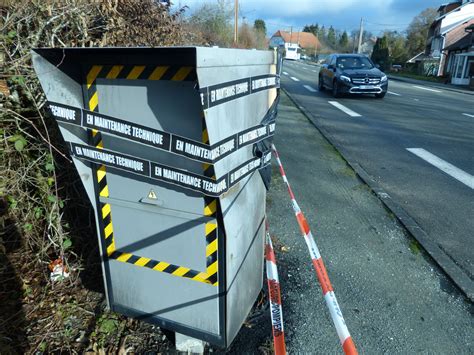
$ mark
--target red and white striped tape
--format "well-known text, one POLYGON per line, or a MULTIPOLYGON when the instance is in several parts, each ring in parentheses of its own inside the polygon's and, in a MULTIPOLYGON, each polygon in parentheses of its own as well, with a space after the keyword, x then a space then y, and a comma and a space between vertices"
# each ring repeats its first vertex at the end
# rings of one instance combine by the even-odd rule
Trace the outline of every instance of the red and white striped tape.
POLYGON ((292 203, 293 208, 295 215, 311 256, 313 265, 320 283, 325 300, 345 354, 358 354, 357 350, 348 330, 340 308, 337 301, 333 288, 331 284, 324 264, 307 222, 296 200, 288 180, 274 143, 271 145, 279 167, 280 173, 287 187, 292 203))
POLYGON ((274 341, 274 349, 275 355, 282 355, 286 354, 286 349, 284 337, 283 317, 281 299, 280 287, 276 262, 276 260, 270 236, 268 222, 266 219, 266 242, 265 253, 266 265, 267 279, 270 302, 270 309, 272 324, 272 330, 274 341))

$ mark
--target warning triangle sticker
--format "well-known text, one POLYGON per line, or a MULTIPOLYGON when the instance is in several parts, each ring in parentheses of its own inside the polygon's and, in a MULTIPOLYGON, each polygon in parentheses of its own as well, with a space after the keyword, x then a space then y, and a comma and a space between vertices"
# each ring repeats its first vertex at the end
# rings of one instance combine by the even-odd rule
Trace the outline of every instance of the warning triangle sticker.
POLYGON ((153 189, 151 189, 150 192, 149 192, 147 197, 149 198, 147 199, 152 199, 156 200, 157 198, 157 196, 153 189))

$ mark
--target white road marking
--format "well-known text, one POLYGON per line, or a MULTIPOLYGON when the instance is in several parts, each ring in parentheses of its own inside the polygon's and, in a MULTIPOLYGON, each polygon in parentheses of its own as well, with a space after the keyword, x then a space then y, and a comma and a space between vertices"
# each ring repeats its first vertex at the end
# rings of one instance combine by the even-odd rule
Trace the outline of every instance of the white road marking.
POLYGON ((474 115, 465 113, 463 113, 463 115, 474 118, 474 115))
POLYGON ((311 92, 317 92, 317 90, 312 87, 308 85, 303 85, 305 88, 311 92))
POLYGON ((283 71, 284 76, 285 75, 288 75, 288 72, 283 71))
POLYGON ((421 101, 418 99, 414 99, 414 101, 421 101))
POLYGON ((294 77, 290 77, 292 80, 297 82, 300 81, 298 78, 294 77))
POLYGON ((466 185, 472 189, 474 189, 474 176, 471 175, 449 163, 443 160, 422 148, 407 148, 407 150, 441 170, 452 177, 466 185))
POLYGON ((399 94, 391 91, 387 91, 388 93, 396 96, 402 96, 399 94))
POLYGON ((442 93, 442 91, 441 90, 437 90, 424 87, 415 85, 413 85, 413 87, 424 90, 433 92, 442 93))
POLYGON ((341 104, 336 101, 328 101, 328 103, 342 111, 352 117, 361 117, 361 115, 353 111, 341 104))
POLYGON ((313 70, 311 71, 316 73, 318 71, 315 70, 313 70))

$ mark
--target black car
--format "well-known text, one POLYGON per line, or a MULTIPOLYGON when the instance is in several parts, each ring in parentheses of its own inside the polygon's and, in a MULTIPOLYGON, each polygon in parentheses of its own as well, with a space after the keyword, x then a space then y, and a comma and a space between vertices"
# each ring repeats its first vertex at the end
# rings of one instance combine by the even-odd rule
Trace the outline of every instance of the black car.
POLYGON ((367 56, 358 54, 333 54, 326 59, 326 64, 323 64, 319 73, 319 78, 318 87, 320 91, 327 89, 332 90, 333 97, 338 97, 344 94, 374 94, 378 98, 383 98, 387 92, 388 86, 388 78, 367 56))

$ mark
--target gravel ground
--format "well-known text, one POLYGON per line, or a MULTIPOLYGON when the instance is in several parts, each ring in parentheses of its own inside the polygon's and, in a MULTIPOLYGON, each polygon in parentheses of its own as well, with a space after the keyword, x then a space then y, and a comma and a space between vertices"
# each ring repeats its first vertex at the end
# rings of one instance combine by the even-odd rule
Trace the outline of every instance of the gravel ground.
MULTIPOLYGON (((439 270, 368 188, 357 177, 341 157, 282 92, 275 142, 296 197, 312 229, 349 329, 359 351, 365 353, 474 353, 474 336, 473 305, 467 302, 447 278, 439 270)), ((322 353, 341 352, 339 342, 313 269, 309 255, 295 219, 285 185, 274 165, 272 185, 266 202, 271 231, 276 248, 282 292, 287 349, 291 353, 309 352, 322 353)), ((250 328, 244 326, 229 352, 267 352, 271 346, 269 316, 262 316, 250 328)))

